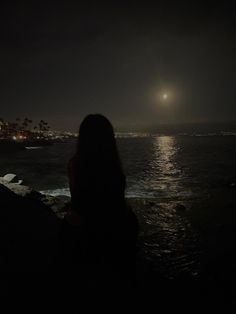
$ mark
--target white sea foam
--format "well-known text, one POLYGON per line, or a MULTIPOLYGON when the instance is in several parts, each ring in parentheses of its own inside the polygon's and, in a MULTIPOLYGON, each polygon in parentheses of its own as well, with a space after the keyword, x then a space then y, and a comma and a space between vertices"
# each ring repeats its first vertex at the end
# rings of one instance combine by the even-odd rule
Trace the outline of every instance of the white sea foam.
POLYGON ((223 131, 220 133, 224 136, 236 136, 236 132, 227 132, 223 131))
POLYGON ((70 193, 69 188, 60 188, 56 189, 53 189, 52 191, 52 189, 40 191, 40 193, 47 195, 56 196, 64 195, 65 196, 69 196, 70 198, 70 193))
POLYGON ((117 138, 135 138, 139 137, 138 138, 148 137, 152 136, 148 133, 144 133, 128 132, 127 133, 119 132, 121 133, 117 132, 115 134, 116 139, 117 138))
MULTIPOLYGON (((46 195, 56 196, 61 196, 59 195, 68 196, 70 197, 70 193, 69 188, 57 188, 59 189, 55 189, 43 190, 39 192, 46 195)), ((129 198, 148 198, 153 197, 153 195, 152 193, 148 194, 149 193, 141 192, 127 191, 126 193, 126 197, 129 198)))
POLYGON ((180 133, 177 135, 182 135, 196 137, 207 137, 224 136, 236 136, 236 132, 228 132, 220 131, 222 132, 218 132, 204 133, 180 133))

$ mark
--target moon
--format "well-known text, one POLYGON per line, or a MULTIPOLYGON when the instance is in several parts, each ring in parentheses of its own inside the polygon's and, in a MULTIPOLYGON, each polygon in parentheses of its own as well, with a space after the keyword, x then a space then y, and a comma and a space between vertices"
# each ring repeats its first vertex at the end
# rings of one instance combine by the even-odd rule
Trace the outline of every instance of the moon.
POLYGON ((167 95, 166 93, 162 95, 162 97, 165 101, 168 97, 168 93, 167 95))

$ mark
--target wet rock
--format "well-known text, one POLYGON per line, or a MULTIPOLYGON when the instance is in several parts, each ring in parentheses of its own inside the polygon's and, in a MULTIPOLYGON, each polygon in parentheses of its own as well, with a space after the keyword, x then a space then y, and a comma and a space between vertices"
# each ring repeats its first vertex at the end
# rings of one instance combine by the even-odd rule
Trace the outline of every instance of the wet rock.
MULTIPOLYGON (((70 198, 66 196, 53 196, 41 194, 40 192, 36 191, 29 187, 24 185, 20 185, 16 183, 9 182, 3 178, 0 178, 0 184, 4 185, 9 190, 17 195, 29 200, 31 200, 40 204, 45 205, 59 218, 62 219, 67 211, 70 203, 70 198)), ((8 179, 11 180, 11 176, 8 176, 8 179)), ((13 179, 13 174, 12 177, 13 181, 15 177, 13 179)))
POLYGON ((70 198, 66 196, 57 196, 45 195, 41 195, 41 201, 53 211, 59 219, 63 219, 70 206, 70 198))
POLYGON ((14 183, 19 184, 23 183, 23 180, 19 180, 18 176, 15 174, 6 174, 3 178, 3 180, 7 181, 9 183, 14 183))
POLYGON ((0 180, 0 184, 2 184, 8 188, 10 190, 16 194, 23 197, 28 197, 34 199, 39 199, 41 198, 41 194, 39 192, 35 191, 31 188, 27 186, 16 184, 18 183, 8 183, 6 180, 2 179, 4 180, 0 180))

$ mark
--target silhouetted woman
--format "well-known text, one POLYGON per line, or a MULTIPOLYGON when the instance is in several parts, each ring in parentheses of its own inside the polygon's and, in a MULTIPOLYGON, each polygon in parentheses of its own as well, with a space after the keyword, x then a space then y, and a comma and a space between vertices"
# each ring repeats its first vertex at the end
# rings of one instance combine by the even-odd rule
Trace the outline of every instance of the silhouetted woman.
POLYGON ((138 226, 136 217, 132 211, 126 204, 124 195, 125 191, 126 179, 123 172, 117 149, 113 128, 108 119, 99 114, 93 114, 86 117, 81 124, 79 131, 76 153, 70 161, 68 166, 70 193, 71 191, 71 209, 67 214, 64 220, 63 227, 63 239, 65 264, 73 274, 82 278, 89 285, 102 285, 120 283, 134 278, 135 270, 135 258, 136 242, 138 226))

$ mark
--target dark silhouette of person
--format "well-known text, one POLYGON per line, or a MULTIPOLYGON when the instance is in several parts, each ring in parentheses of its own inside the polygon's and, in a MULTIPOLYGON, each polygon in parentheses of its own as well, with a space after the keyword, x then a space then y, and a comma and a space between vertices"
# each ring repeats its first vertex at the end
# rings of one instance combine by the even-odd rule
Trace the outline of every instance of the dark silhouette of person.
POLYGON ((138 229, 137 219, 131 208, 126 204, 125 195, 126 179, 121 164, 112 125, 107 118, 99 114, 91 114, 84 119, 80 126, 76 150, 75 154, 68 164, 69 185, 71 194, 71 207, 64 219, 61 233, 64 268, 68 269, 68 276, 88 287, 111 287, 133 283, 135 279, 135 266, 136 244, 138 229))

